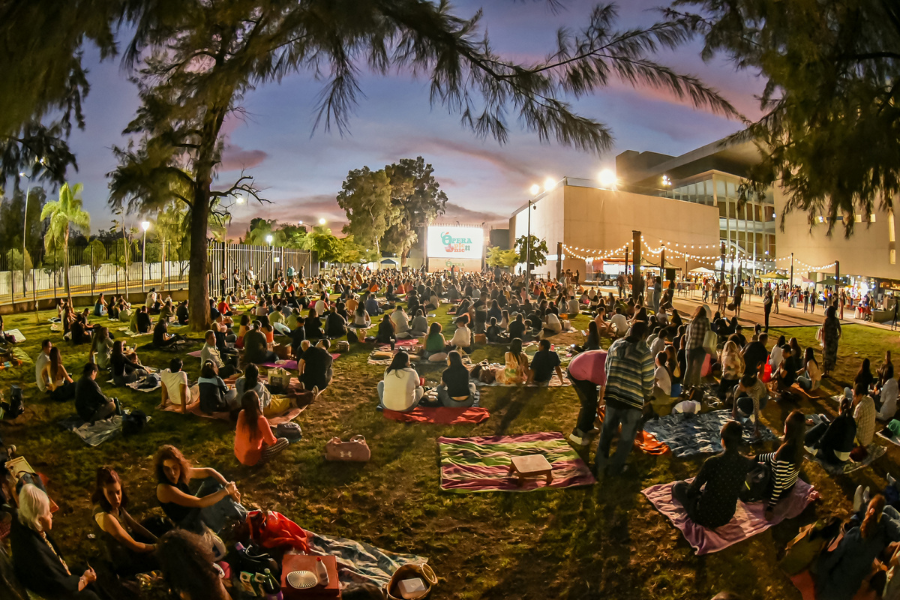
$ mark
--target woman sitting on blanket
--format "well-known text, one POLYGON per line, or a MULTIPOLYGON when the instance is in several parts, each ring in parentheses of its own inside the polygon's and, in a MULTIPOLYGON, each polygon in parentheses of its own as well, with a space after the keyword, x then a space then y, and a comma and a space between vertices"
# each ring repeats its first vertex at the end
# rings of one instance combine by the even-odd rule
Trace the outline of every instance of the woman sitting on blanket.
MULTIPOLYGON (((166 516, 179 528, 198 533, 204 532, 204 525, 216 533, 225 525, 226 518, 231 514, 238 515, 247 512, 239 505, 241 496, 234 482, 229 482, 217 471, 211 468, 193 467, 177 448, 171 445, 164 445, 158 451, 154 459, 154 469, 157 480, 156 496, 166 516), (204 479, 195 495, 191 491, 189 485, 195 479, 204 479)), ((161 558, 166 554, 161 547, 158 554, 161 558)))
POLYGON ((248 391, 252 391, 256 393, 260 401, 260 406, 265 416, 270 417, 281 415, 292 408, 292 402, 290 397, 281 395, 277 396, 273 396, 266 386, 259 379, 259 369, 254 363, 247 366, 243 376, 235 381, 235 387, 238 398, 243 398, 248 391))
POLYGON ((389 314, 385 314, 378 328, 376 336, 376 344, 389 344, 393 352, 397 339, 395 332, 395 326, 389 314))
POLYGON ((885 507, 885 497, 877 494, 851 520, 849 526, 834 551, 825 551, 819 555, 815 567, 816 600, 853 600, 863 583, 872 572, 874 562, 888 546, 889 543, 900 541, 900 512, 889 506, 885 507))
POLYGON ((89 356, 91 360, 97 364, 99 368, 105 370, 109 368, 113 341, 110 336, 108 328, 104 327, 96 327, 91 345, 89 356))
MULTIPOLYGON (((840 464, 850 460, 850 454, 854 447, 857 431, 857 425, 852 414, 852 402, 844 397, 841 401, 839 415, 830 423, 826 422, 817 424, 808 431, 805 436, 805 446, 809 453, 829 464, 840 464)), ((813 421, 809 419, 808 424, 812 425, 813 421)))
POLYGON ((173 358, 170 362, 169 370, 160 373, 160 378, 162 382, 161 389, 161 404, 156 408, 159 410, 167 410, 167 406, 179 407, 178 411, 184 414, 188 411, 188 407, 192 402, 187 373, 183 371, 183 361, 179 358, 173 358))
POLYGON ((529 362, 528 356, 522 351, 522 340, 517 338, 510 341, 509 349, 505 354, 505 367, 496 370, 496 380, 500 383, 506 385, 521 385, 528 381, 530 375, 529 362))
POLYGON ((234 451, 236 457, 240 463, 246 466, 253 466, 267 462, 286 448, 290 444, 286 438, 276 438, 272 432, 269 424, 260 407, 260 400, 255 391, 248 391, 241 397, 240 404, 242 408, 238 418, 235 436, 234 451))
POLYGON ((444 370, 441 376, 441 383, 437 388, 437 397, 443 407, 462 408, 473 406, 476 398, 476 387, 474 382, 470 381, 469 370, 464 366, 460 353, 451 350, 447 355, 447 362, 448 368, 444 370))
POLYGON ((672 486, 672 497, 683 506, 688 517, 696 524, 707 528, 714 529, 729 523, 734 516, 739 495, 745 484, 746 476, 752 465, 752 461, 739 453, 742 441, 743 427, 737 421, 728 421, 722 427, 720 436, 724 451, 720 454, 707 459, 692 482, 679 481, 672 486))
POLYGON ((312 305, 310 305, 304 325, 307 339, 314 340, 322 338, 325 334, 322 326, 322 322, 316 308, 312 305))
POLYGON ((773 453, 758 455, 755 460, 769 468, 770 472, 767 506, 765 514, 767 520, 771 520, 774 515, 774 508, 777 503, 791 493, 798 477, 804 454, 804 439, 806 432, 806 420, 802 412, 797 409, 790 413, 785 421, 784 435, 781 446, 773 453))
POLYGON ((355 329, 368 329, 371 325, 371 318, 369 314, 366 310, 364 304, 360 302, 356 307, 353 314, 353 322, 351 327, 355 329))
POLYGON ((110 362, 113 378, 113 382, 115 386, 122 386, 140 380, 148 374, 141 363, 138 356, 133 352, 126 353, 124 350, 125 346, 123 341, 119 340, 114 342, 110 362))
POLYGON ((417 407, 424 394, 424 390, 420 383, 419 375, 410 364, 409 355, 401 349, 393 358, 391 363, 385 371, 383 380, 377 384, 377 390, 381 406, 386 409, 401 412, 408 412, 417 407))
POLYGON ((62 362, 60 352, 58 346, 53 346, 50 351, 49 356, 49 360, 45 365, 40 376, 44 382, 47 391, 50 395, 51 399, 58 402, 68 401, 75 397, 75 393, 76 385, 71 377, 67 372, 62 362))
POLYGON ((200 410, 207 414, 222 412, 228 412, 240 408, 240 399, 236 390, 229 388, 219 374, 218 366, 212 360, 208 360, 203 364, 198 384, 200 410))
POLYGON ((602 349, 601 346, 599 330, 596 321, 589 321, 588 333, 584 345, 574 347, 575 351, 582 352, 592 350, 598 350, 602 349))
POLYGON ((433 322, 429 327, 429 331, 425 341, 425 352, 427 357, 430 362, 441 362, 447 359, 447 352, 453 346, 448 346, 442 332, 442 325, 437 322, 433 322))
POLYGON ((452 338, 449 344, 465 352, 471 351, 473 338, 470 328, 468 327, 469 319, 468 314, 462 314, 455 319, 456 329, 452 338))
POLYGON ((153 345, 157 348, 165 348, 173 345, 182 340, 181 336, 177 334, 168 334, 168 321, 161 318, 154 327, 153 336, 153 345))
POLYGON ((164 533, 167 528, 160 527, 157 519, 150 518, 139 524, 127 511, 128 496, 116 471, 108 467, 102 467, 97 470, 95 489, 90 499, 93 505, 92 519, 100 531, 100 539, 106 547, 108 557, 117 576, 129 576, 159 569, 156 551, 157 535, 164 533))
POLYGON ((415 315, 410 326, 410 335, 414 338, 418 338, 426 335, 428 331, 429 327, 428 321, 424 314, 423 310, 420 308, 415 311, 415 315))
POLYGON ((492 317, 486 329, 486 336, 488 343, 502 343, 508 340, 508 336, 504 332, 502 326, 498 324, 496 318, 492 317))

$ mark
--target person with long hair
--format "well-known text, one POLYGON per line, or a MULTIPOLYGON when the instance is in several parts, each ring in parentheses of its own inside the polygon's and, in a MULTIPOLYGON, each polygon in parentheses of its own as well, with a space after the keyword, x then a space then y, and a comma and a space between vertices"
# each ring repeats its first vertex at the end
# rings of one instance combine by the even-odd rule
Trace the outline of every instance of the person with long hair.
POLYGON ((267 462, 285 449, 290 444, 286 438, 275 438, 268 421, 262 411, 258 395, 253 391, 247 391, 241 398, 241 405, 242 409, 238 417, 234 446, 235 457, 245 466, 252 466, 267 462))
POLYGON ((108 327, 98 327, 94 328, 89 356, 90 360, 96 363, 100 369, 108 369, 110 363, 110 359, 113 341, 110 337, 108 327))
POLYGON ((447 354, 447 367, 441 375, 441 383, 437 388, 437 398, 444 407, 472 407, 476 398, 476 390, 475 383, 470 381, 468 369, 463 364, 461 355, 457 351, 452 351, 447 354))
POLYGON ((383 380, 377 384, 377 390, 381 406, 389 410, 400 412, 408 412, 417 407, 424 394, 424 390, 420 383, 419 375, 410 364, 409 355, 401 350, 394 355, 391 363, 385 371, 383 380))
POLYGON ((125 352, 125 343, 119 339, 114 342, 110 359, 110 363, 113 376, 113 382, 115 386, 120 386, 137 381, 145 377, 148 373, 141 363, 139 357, 133 352, 125 352))
POLYGON ((743 432, 743 427, 736 421, 728 421, 723 426, 720 433, 721 442, 724 449, 722 453, 707 459, 692 482, 678 481, 672 488, 672 497, 684 507, 689 518, 695 523, 707 528, 714 529, 729 523, 734 516, 738 499, 752 464, 750 460, 740 454, 743 432))
POLYGON ((718 389, 716 395, 720 401, 724 401, 728 392, 730 392, 738 382, 743 375, 745 370, 745 363, 744 358, 737 344, 733 341, 729 340, 725 344, 719 356, 719 362, 722 368, 722 373, 718 389))
POLYGON ((392 352, 395 348, 397 337, 395 334, 395 325, 389 314, 385 314, 378 328, 376 335, 376 344, 389 344, 392 352))
POLYGON ((240 408, 240 401, 236 390, 227 386, 222 378, 215 362, 207 360, 203 364, 198 382, 199 400, 199 407, 202 412, 209 414, 220 412, 228 412, 240 408))
POLYGON ((827 377, 834 369, 836 364, 839 342, 842 332, 840 322, 836 315, 836 310, 834 306, 829 306, 825 312, 825 318, 821 327, 821 333, 820 340, 823 345, 823 364, 824 376, 827 377))
POLYGON ((128 496, 116 471, 108 467, 102 467, 97 470, 95 488, 90 500, 93 506, 92 519, 100 531, 100 538, 106 547, 109 559, 117 575, 126 576, 153 571, 159 568, 155 553, 156 549, 157 535, 150 531, 152 519, 142 524, 138 522, 127 512, 128 496))
POLYGON ((774 508, 780 500, 787 496, 792 490, 798 478, 803 459, 806 430, 806 420, 802 412, 794 409, 785 420, 784 435, 781 446, 774 452, 756 456, 756 461, 767 466, 770 470, 770 476, 767 503, 765 514, 768 521, 774 517, 774 508))
POLYGON ((259 379, 260 374, 259 369, 255 364, 249 364, 245 370, 244 375, 236 380, 235 385, 236 393, 237 398, 243 398, 246 393, 252 391, 256 393, 259 399, 262 410, 265 411, 272 401, 272 397, 271 393, 268 389, 259 379))
POLYGON ((308 315, 305 320, 304 325, 307 340, 316 340, 325 336, 320 315, 315 305, 310 305, 308 311, 308 315))
POLYGON ((802 369, 798 373, 797 382, 801 388, 808 392, 816 390, 819 386, 822 376, 822 372, 815 357, 815 352, 813 347, 808 347, 805 352, 802 369))
POLYGON ((185 600, 232 600, 223 583, 222 572, 214 563, 215 559, 207 541, 199 535, 181 530, 173 530, 161 537, 158 546, 158 554, 165 582, 176 596, 185 600))
POLYGON ((59 348, 54 346, 50 348, 49 361, 45 365, 41 375, 51 399, 58 402, 68 401, 75 397, 76 385, 71 377, 63 365, 59 348))
POLYGON ((874 561, 878 558, 891 542, 900 541, 900 512, 891 506, 886 506, 885 497, 879 494, 872 498, 850 522, 855 525, 847 529, 834 551, 824 551, 818 558, 815 567, 816 600, 852 600, 859 590, 863 582, 870 575, 874 561))
POLYGON ((92 583, 97 580, 97 573, 89 567, 82 573, 70 567, 64 559, 61 550, 50 534, 54 520, 50 508, 50 501, 46 493, 31 483, 24 485, 19 492, 17 510, 11 524, 10 541, 14 571, 19 580, 28 590, 54 600, 100 600, 92 588, 92 583))
POLYGON ((829 423, 820 423, 814 426, 806 433, 804 443, 809 453, 830 464, 841 464, 850 460, 850 453, 855 445, 855 441, 857 434, 857 425, 852 413, 852 404, 850 399, 843 398, 840 405, 838 416, 829 423))
POLYGON ((511 340, 509 348, 504 357, 505 363, 504 367, 497 369, 496 374, 497 381, 506 385, 518 385, 523 384, 530 378, 529 360, 522 348, 522 339, 516 338, 511 340))
POLYGON ((440 362, 446 360, 448 348, 446 341, 442 333, 442 325, 436 321, 430 324, 428 333, 425 340, 425 352, 427 357, 430 362, 440 362))
MULTIPOLYGON (((156 496, 165 514, 177 527, 195 532, 202 532, 204 524, 214 532, 221 531, 229 515, 246 516, 246 511, 239 505, 241 496, 234 482, 229 482, 217 470, 210 468, 194 467, 177 448, 171 445, 163 445, 154 456, 153 467, 157 479, 156 496), (198 478, 203 480, 196 494, 191 491, 190 483, 198 478)), ((159 556, 163 555, 161 548, 159 556)))

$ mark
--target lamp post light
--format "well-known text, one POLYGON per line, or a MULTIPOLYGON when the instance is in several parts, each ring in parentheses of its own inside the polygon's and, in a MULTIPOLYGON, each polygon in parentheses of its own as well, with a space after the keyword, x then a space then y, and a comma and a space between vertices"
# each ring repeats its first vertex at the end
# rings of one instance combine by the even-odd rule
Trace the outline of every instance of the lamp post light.
MULTIPOLYGON (((534 198, 539 194, 541 189, 539 185, 535 184, 531 186, 530 190, 532 197, 528 201, 528 210, 526 249, 526 289, 527 293, 531 293, 529 289, 531 276, 530 246, 531 244, 531 212, 534 200, 534 198)), ((547 190, 551 189, 554 184, 553 179, 548 178, 545 186, 547 190)))
POLYGON ((321 226, 325 225, 327 222, 325 218, 323 217, 318 220, 318 224, 321 226))
POLYGON ((273 241, 273 237, 271 234, 266 236, 265 240, 269 244, 270 248, 270 258, 268 262, 269 263, 268 274, 270 280, 272 279, 273 259, 273 246, 272 248, 273 241))
POLYGON ((142 293, 145 292, 145 272, 146 264, 145 260, 146 248, 146 235, 150 225, 149 221, 144 221, 140 224, 143 231, 142 256, 142 272, 141 276, 142 286, 142 293))
MULTIPOLYGON (((25 258, 27 250, 26 248, 27 236, 27 211, 30 194, 33 184, 34 176, 27 176, 24 172, 20 172, 18 176, 28 179, 29 183, 24 200, 23 221, 23 251, 22 255, 23 265, 22 271, 23 289, 23 298, 27 291, 25 258)), ((42 168, 46 166, 46 162, 44 158, 36 159, 36 162, 40 164, 42 168)))

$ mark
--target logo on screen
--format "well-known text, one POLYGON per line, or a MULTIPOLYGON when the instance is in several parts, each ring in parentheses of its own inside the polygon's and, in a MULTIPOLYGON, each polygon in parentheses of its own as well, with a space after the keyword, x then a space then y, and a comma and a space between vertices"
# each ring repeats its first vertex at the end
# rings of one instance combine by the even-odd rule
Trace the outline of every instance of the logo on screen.
POLYGON ((441 240, 446 252, 451 253, 465 253, 471 251, 473 243, 471 238, 463 237, 454 237, 448 232, 441 233, 441 240))

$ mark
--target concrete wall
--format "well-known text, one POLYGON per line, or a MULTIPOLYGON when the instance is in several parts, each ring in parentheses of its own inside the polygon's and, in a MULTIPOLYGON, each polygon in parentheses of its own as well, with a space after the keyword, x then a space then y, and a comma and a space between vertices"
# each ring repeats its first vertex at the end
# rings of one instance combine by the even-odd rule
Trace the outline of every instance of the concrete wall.
MULTIPOLYGON (((839 261, 841 275, 863 276, 882 279, 900 279, 900 264, 890 264, 890 249, 897 245, 889 240, 889 220, 893 219, 896 233, 896 216, 880 209, 874 213, 875 221, 855 223, 853 235, 848 239, 844 237, 844 223, 837 222, 831 236, 827 235, 828 224, 816 222, 810 227, 807 213, 795 210, 785 216, 784 231, 779 227, 786 199, 781 189, 776 189, 774 195, 778 227, 776 231, 776 245, 779 258, 789 257, 793 251, 795 260, 813 266, 820 266, 839 261)), ((806 269, 795 262, 795 272, 816 280, 816 276, 808 275, 806 269)), ((779 268, 789 268, 790 261, 780 260, 776 262, 779 268)), ((834 274, 834 266, 821 272, 834 274)), ((826 275, 817 277, 822 280, 826 275)))
MULTIPOLYGON (((702 246, 711 245, 710 249, 694 249, 693 253, 699 255, 718 255, 719 241, 718 208, 660 197, 574 186, 559 186, 538 199, 532 210, 531 233, 547 241, 551 256, 555 254, 558 241, 570 246, 602 251, 614 249, 631 240, 633 230, 642 231, 648 245, 658 247, 660 238, 673 244, 702 246)), ((527 233, 527 216, 524 209, 510 219, 510 230, 516 238, 527 233)), ((561 267, 586 273, 585 261, 568 256, 561 267)), ((549 261, 547 266, 537 268, 536 273, 545 276, 548 270, 555 276, 556 261, 549 261)), ((683 258, 670 254, 666 261, 683 267, 683 258)), ((644 252, 644 258, 658 263, 657 256, 644 252)), ((692 269, 702 264, 688 260, 688 269, 692 269)))

